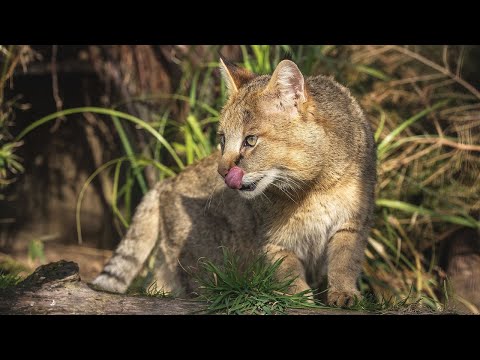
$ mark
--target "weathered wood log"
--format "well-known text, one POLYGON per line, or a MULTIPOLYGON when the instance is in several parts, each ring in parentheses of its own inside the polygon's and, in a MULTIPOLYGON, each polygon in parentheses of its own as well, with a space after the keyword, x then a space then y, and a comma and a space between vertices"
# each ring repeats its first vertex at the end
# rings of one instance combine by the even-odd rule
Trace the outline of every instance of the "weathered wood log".
MULTIPOLYGON (((29 276, 17 286, 0 290, 0 314, 142 314, 163 315, 204 314, 205 304, 199 301, 179 299, 122 295, 103 292, 93 290, 85 283, 81 281, 79 274, 79 268, 76 263, 62 260, 58 262, 40 266, 29 276)), ((289 314, 361 314, 358 312, 331 310, 291 310, 289 314)))

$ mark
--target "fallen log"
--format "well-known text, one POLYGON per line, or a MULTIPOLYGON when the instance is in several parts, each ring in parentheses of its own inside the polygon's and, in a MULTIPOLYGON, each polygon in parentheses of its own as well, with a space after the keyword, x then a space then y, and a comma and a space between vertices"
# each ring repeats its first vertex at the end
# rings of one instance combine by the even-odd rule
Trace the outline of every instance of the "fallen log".
MULTIPOLYGON (((0 291, 0 314, 138 314, 163 315, 204 314, 206 306, 203 302, 191 300, 114 294, 92 290, 86 283, 82 282, 80 278, 78 265, 74 262, 63 260, 38 267, 34 272, 18 285, 0 291)), ((324 309, 306 310, 292 309, 288 314, 361 314, 357 312, 353 312, 339 309, 324 309)))

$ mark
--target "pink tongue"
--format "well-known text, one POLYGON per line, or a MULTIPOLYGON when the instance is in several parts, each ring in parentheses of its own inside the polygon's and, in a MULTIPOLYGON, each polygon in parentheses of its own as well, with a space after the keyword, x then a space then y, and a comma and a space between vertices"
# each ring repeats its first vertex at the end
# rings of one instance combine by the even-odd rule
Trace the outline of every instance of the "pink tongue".
POLYGON ((242 186, 242 180, 244 175, 244 171, 240 168, 236 166, 233 166, 229 171, 225 178, 225 182, 230 188, 235 189, 240 189, 242 186))

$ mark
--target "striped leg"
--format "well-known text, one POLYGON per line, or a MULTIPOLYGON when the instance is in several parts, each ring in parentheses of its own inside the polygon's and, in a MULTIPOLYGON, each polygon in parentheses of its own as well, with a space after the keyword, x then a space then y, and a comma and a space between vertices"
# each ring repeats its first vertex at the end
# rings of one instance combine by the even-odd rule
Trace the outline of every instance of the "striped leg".
POLYGON ((367 237, 367 231, 357 226, 345 226, 335 234, 330 240, 328 246, 328 293, 327 298, 329 305, 340 306, 353 306, 355 298, 360 299, 361 295, 357 288, 356 283, 358 277, 361 271, 367 237))

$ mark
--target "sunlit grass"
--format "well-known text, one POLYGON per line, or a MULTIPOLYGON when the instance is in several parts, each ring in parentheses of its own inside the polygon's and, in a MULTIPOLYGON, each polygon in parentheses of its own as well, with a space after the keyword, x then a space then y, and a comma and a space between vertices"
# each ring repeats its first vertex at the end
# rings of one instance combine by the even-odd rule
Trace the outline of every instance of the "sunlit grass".
POLYGON ((268 262, 265 255, 261 254, 256 256, 250 261, 242 263, 237 255, 227 249, 223 248, 223 262, 219 265, 207 259, 200 260, 200 273, 195 277, 199 284, 200 298, 207 302, 207 313, 240 314, 283 314, 289 309, 317 309, 326 307, 319 304, 312 303, 312 294, 309 290, 289 296, 288 291, 295 278, 291 277, 280 281, 275 275, 278 268, 284 259, 279 259, 272 263, 268 262))
POLYGON ((171 294, 168 292, 162 287, 159 288, 157 283, 158 282, 154 281, 142 292, 142 295, 150 297, 162 298, 171 297, 171 294))

